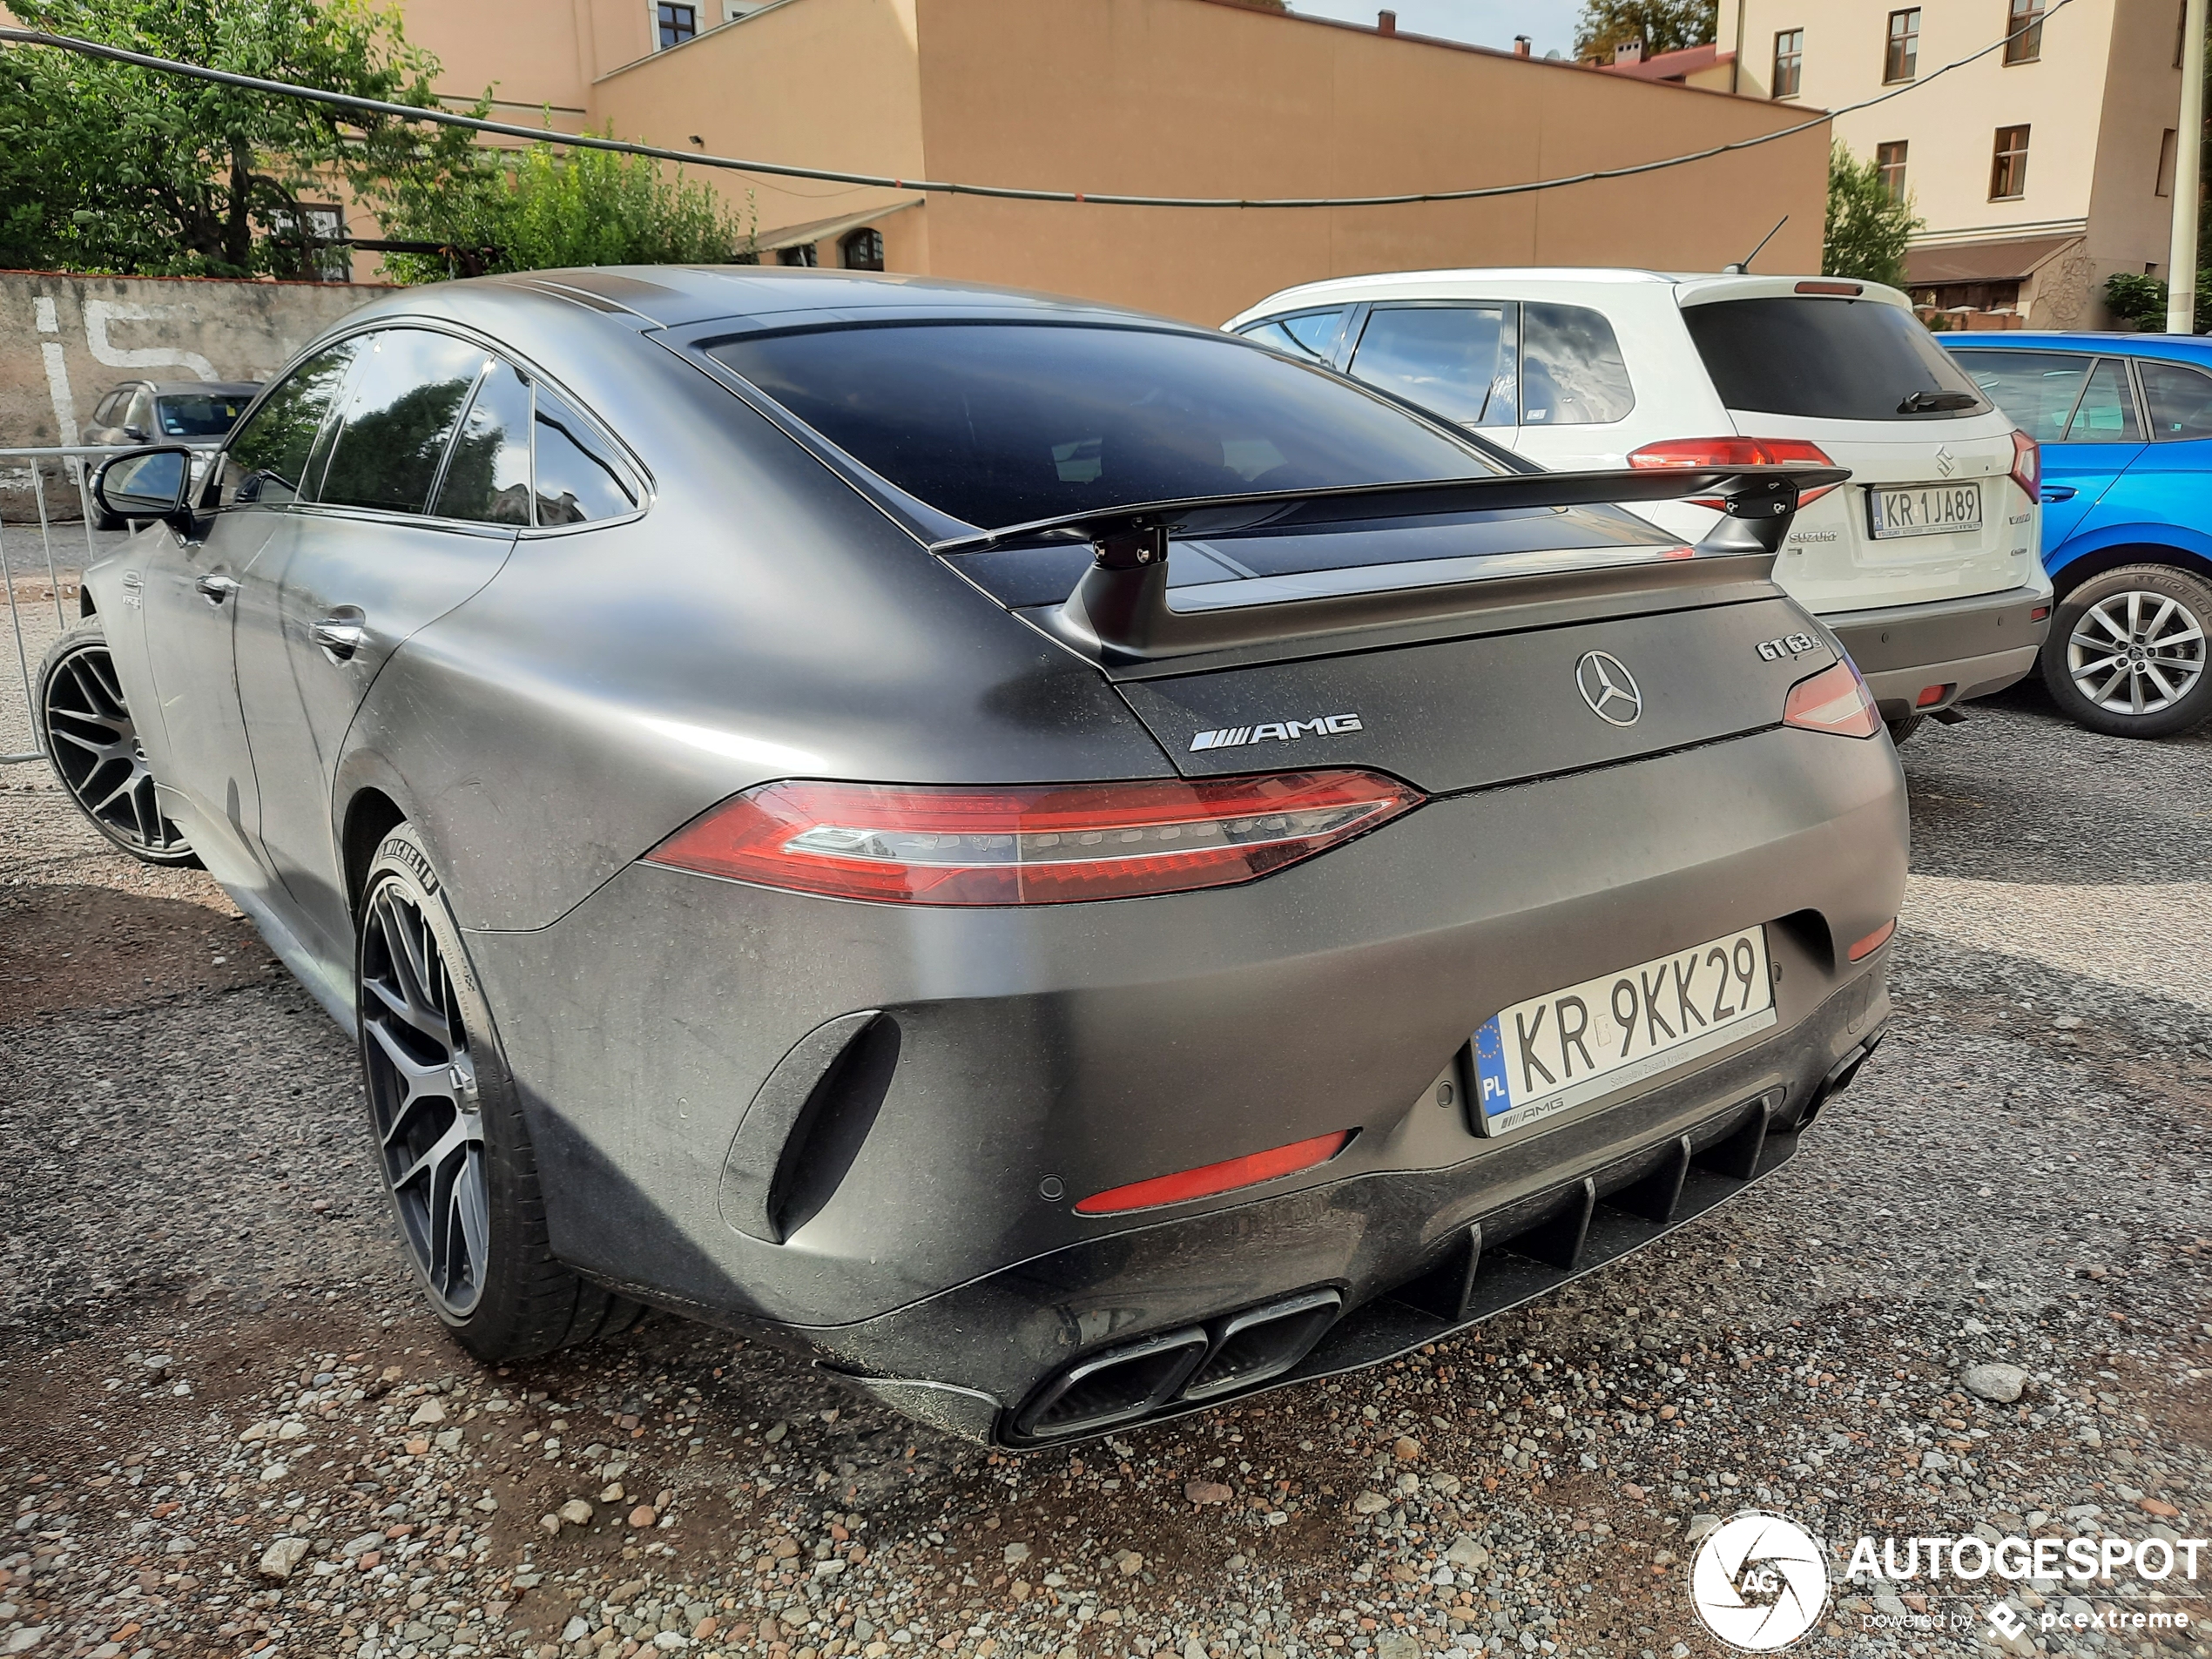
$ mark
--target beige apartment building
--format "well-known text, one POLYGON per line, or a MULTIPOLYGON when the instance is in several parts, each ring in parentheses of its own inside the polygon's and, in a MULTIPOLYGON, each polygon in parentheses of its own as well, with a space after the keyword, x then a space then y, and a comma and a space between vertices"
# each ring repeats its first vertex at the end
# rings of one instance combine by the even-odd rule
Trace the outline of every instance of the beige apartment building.
POLYGON ((1925 223, 1908 252, 1908 283, 1925 314, 1953 326, 2087 328, 2103 326, 2102 284, 2117 272, 2166 276, 2180 90, 2181 0, 2075 0, 2057 11, 2045 0, 1930 0, 1923 6, 1884 0, 1721 0, 1719 40, 1734 52, 1737 91, 1795 108, 1833 111, 1907 88, 1874 108, 1834 116, 1834 134, 1858 157, 1876 159, 1892 191, 1908 196, 1925 223), (2010 44, 1924 86, 1936 70, 2011 36, 2010 44))
MULTIPOLYGON (((1662 158, 1771 132, 1803 117, 1767 103, 1398 33, 1387 12, 1367 28, 1206 0, 400 0, 408 36, 443 60, 443 91, 465 103, 489 89, 510 119, 543 109, 568 131, 584 125, 677 149, 887 176, 1103 192, 1247 199, 1423 192, 1536 179, 1662 158)), ((755 220, 762 258, 940 275, 1080 294, 1212 323, 1282 286, 1336 274, 1473 265, 1597 264, 1711 270, 1742 254, 1785 212, 1791 225, 1761 260, 1769 269, 1813 272, 1818 264, 1828 135, 1820 129, 1668 172, 1481 201, 1360 208, 1192 209, 1029 203, 700 170, 755 220)))

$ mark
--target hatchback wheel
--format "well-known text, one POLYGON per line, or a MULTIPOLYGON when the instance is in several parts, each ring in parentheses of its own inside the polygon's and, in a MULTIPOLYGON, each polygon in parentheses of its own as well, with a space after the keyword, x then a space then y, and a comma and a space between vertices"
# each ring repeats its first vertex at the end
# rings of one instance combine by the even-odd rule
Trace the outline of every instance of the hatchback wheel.
POLYGON ((46 750, 61 782, 91 823, 110 842, 146 863, 166 866, 196 865, 198 860, 185 835, 161 813, 140 738, 122 691, 101 624, 95 618, 69 631, 51 649, 42 666, 38 685, 38 717, 46 750))
POLYGON ((2212 623, 2212 587, 2195 576, 2169 566, 2147 564, 2120 567, 2082 583, 2057 609, 2042 655, 2042 675, 2055 701, 2076 723, 2109 735, 2154 738, 2187 731, 2212 715, 2212 675, 2207 652, 2207 626, 2212 623))
POLYGON ((428 859, 411 826, 401 825, 384 838, 363 887, 356 954, 356 999, 370 1122, 384 1184, 415 1269, 433 1307, 465 1347, 487 1362, 523 1359, 628 1327, 640 1312, 637 1305, 577 1277, 552 1257, 530 1142, 493 1025, 428 859))

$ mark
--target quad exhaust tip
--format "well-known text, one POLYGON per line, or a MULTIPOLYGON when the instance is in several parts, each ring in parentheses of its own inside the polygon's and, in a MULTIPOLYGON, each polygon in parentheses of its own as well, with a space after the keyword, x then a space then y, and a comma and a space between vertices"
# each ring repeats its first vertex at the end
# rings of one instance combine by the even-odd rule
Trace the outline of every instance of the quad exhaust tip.
POLYGON ((1022 1438, 1042 1440, 1093 1433, 1151 1414, 1170 1405, 1217 1399, 1289 1372, 1312 1349, 1339 1315, 1342 1298, 1334 1288, 1309 1291, 1222 1318, 1209 1326, 1191 1325, 1101 1353, 1068 1368, 1047 1385, 1017 1418, 1015 1430, 1022 1438))

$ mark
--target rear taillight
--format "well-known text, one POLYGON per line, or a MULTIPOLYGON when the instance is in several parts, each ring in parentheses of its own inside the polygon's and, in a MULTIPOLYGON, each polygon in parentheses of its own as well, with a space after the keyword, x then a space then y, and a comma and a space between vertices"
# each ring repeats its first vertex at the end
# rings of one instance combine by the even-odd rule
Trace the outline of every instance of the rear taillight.
POLYGON ((1420 792, 1389 778, 1354 771, 1325 771, 1211 780, 973 787, 931 787, 789 780, 755 786, 698 819, 647 855, 647 861, 770 887, 840 898, 939 906, 1004 906, 1081 901, 1188 891, 1252 880, 1330 848, 1420 804, 1420 792))
MULTIPOLYGON (((1817 444, 1806 440, 1783 438, 1731 436, 1668 440, 1648 444, 1630 453, 1627 459, 1633 469, 1701 469, 1724 467, 1776 465, 1807 465, 1830 468, 1834 462, 1817 444)), ((1831 484, 1803 492, 1797 503, 1801 509, 1838 486, 1831 484)), ((1718 498, 1697 498, 1696 504, 1719 508, 1718 498)))
POLYGON ((2022 430, 2015 428, 2011 435, 2014 455, 2013 464, 2009 475, 2025 491, 2031 503, 2040 501, 2040 459, 2039 442, 2022 430))
POLYGON ((1883 729, 1884 723, 1869 691, 1854 664, 1847 658, 1794 685, 1786 697, 1784 725, 1859 738, 1869 738, 1883 729))

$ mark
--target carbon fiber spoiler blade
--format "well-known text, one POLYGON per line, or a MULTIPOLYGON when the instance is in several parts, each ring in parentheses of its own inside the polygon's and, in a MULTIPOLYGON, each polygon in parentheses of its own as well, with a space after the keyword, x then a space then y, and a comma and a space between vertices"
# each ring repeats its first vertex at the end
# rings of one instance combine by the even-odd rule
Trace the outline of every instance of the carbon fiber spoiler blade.
POLYGON ((1167 557, 1170 538, 1366 523, 1476 511, 1698 499, 1717 503, 1724 516, 1696 551, 1703 556, 1772 556, 1781 546, 1803 493, 1842 483, 1851 475, 1843 469, 1768 466, 1735 469, 1564 471, 1190 498, 1109 507, 989 529, 933 543, 932 552, 952 557, 1024 542, 1080 536, 1093 545, 1095 561, 1050 621, 1055 632, 1111 664, 1131 664, 1425 616, 1480 608, 1514 578, 1458 583, 1180 613, 1168 605, 1167 557))

